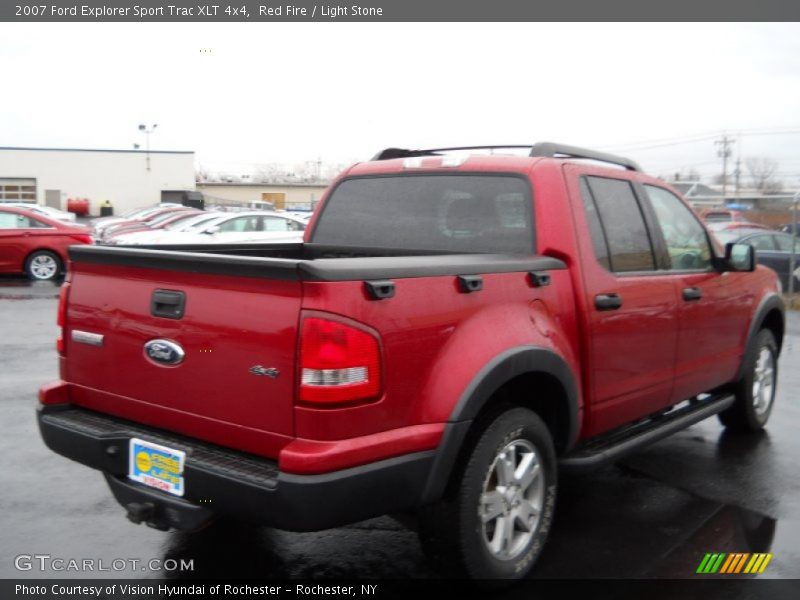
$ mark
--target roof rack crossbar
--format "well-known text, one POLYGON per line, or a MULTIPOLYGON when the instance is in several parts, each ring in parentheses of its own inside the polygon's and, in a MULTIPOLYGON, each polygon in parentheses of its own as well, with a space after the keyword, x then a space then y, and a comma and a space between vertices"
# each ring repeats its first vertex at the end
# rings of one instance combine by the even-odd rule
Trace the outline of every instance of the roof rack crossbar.
POLYGON ((530 149, 529 156, 534 157, 558 157, 588 159, 618 165, 633 171, 642 171, 641 167, 631 159, 598 151, 567 145, 549 142, 541 142, 536 144, 514 145, 491 145, 420 149, 386 148, 374 156, 371 160, 375 161, 414 157, 435 156, 448 152, 471 150, 519 149, 530 149))

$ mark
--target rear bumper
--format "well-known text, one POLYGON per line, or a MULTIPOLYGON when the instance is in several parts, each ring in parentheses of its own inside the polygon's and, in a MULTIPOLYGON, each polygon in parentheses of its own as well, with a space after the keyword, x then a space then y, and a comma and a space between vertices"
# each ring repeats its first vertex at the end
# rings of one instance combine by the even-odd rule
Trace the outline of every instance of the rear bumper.
POLYGON ((420 505, 433 463, 435 451, 418 452, 360 466, 318 475, 298 475, 280 472, 276 463, 264 458, 242 453, 66 404, 41 405, 37 413, 42 438, 50 449, 66 457, 103 472, 117 500, 132 513, 137 514, 152 526, 185 530, 195 529, 215 516, 229 516, 286 530, 309 531, 324 529, 392 512, 413 509, 420 505), (179 497, 158 491, 127 479, 129 441, 133 436, 186 452, 184 497, 179 497))

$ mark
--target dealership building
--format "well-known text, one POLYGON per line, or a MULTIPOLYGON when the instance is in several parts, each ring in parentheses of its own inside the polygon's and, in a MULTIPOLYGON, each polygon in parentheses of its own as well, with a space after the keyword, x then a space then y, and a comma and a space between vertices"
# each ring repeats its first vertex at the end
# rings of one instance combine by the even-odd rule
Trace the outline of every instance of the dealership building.
POLYGON ((155 204, 171 196, 170 192, 195 190, 194 151, 158 151, 0 147, 0 202, 18 201, 33 202, 66 210, 68 198, 89 199, 89 213, 97 215, 103 202, 110 201, 116 215, 136 207, 155 204))

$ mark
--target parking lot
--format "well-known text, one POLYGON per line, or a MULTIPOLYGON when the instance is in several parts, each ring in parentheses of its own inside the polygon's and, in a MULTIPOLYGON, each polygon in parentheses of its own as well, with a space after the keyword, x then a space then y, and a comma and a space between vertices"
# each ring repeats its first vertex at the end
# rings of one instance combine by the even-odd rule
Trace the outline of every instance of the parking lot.
MULTIPOLYGON (((426 578, 437 576, 426 565, 414 531, 389 516, 321 533, 294 534, 222 522, 194 534, 166 533, 131 524, 110 494, 101 475, 49 452, 40 440, 34 417, 37 387, 57 377, 55 320, 58 286, 48 283, 31 284, 18 278, 2 278, 0 284, 0 407, 4 429, 0 438, 0 532, 0 578, 53 576, 160 577, 166 573, 141 569, 91 573, 17 570, 15 556, 45 554, 66 559, 136 559, 145 563, 153 559, 178 558, 193 559, 194 571, 167 575, 171 577, 301 577, 426 578)), ((724 433, 714 417, 590 476, 562 476, 558 508, 551 538, 534 573, 536 577, 557 578, 613 577, 670 578, 692 577, 705 552, 771 552, 775 555, 762 577, 800 578, 800 481, 797 476, 800 444, 800 315, 791 313, 781 362, 777 402, 766 434, 741 437, 724 433)))

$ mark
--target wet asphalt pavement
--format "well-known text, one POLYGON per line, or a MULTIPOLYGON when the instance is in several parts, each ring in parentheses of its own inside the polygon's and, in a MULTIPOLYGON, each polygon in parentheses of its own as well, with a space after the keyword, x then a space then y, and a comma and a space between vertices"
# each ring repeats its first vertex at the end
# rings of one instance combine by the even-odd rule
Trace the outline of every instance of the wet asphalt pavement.
MULTIPOLYGON (((244 577, 429 578, 437 576, 426 565, 415 532, 388 516, 321 533, 294 534, 223 522, 193 534, 165 533, 129 523, 99 474, 48 451, 39 438, 34 416, 37 387, 58 377, 55 353, 57 286, 46 283, 31 284, 16 278, 0 278, 0 493, 0 577, 160 577, 165 573, 141 569, 85 573, 14 569, 15 556, 41 554, 68 559, 136 559, 193 558, 193 577, 244 577)), ((706 552, 772 552, 774 557, 761 578, 800 578, 800 314, 792 313, 781 361, 778 396, 767 432, 757 436, 727 435, 713 417, 624 460, 586 476, 562 476, 553 533, 534 573, 537 578, 690 578, 706 552)))

